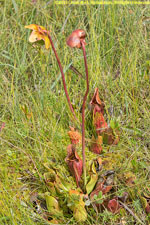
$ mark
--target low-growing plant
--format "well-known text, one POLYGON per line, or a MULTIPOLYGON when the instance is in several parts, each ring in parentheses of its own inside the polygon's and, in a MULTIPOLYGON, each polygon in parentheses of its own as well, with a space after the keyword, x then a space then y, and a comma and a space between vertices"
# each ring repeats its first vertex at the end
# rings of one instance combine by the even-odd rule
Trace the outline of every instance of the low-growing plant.
MULTIPOLYGON (((103 150, 103 145, 117 145, 120 139, 119 124, 111 118, 109 124, 105 121, 105 103, 99 98, 99 89, 95 88, 94 94, 89 104, 91 111, 90 113, 92 122, 91 140, 89 140, 89 154, 85 155, 85 111, 86 103, 89 91, 89 79, 86 53, 85 49, 86 41, 85 43, 86 32, 80 28, 71 33, 66 42, 69 47, 82 49, 84 61, 86 82, 86 91, 83 98, 82 109, 82 123, 81 127, 82 131, 82 136, 74 127, 70 127, 70 131, 68 133, 71 143, 67 147, 67 155, 65 159, 71 174, 75 179, 76 185, 63 179, 60 172, 52 166, 47 163, 44 163, 44 167, 48 170, 44 175, 44 179, 49 191, 42 196, 46 202, 47 214, 43 216, 48 220, 49 217, 55 219, 50 221, 52 222, 61 223, 61 217, 66 213, 71 210, 74 218, 77 222, 85 222, 87 218, 87 210, 93 208, 97 216, 99 212, 105 212, 106 209, 113 214, 117 215, 119 213, 125 214, 124 209, 128 210, 136 220, 142 224, 142 222, 136 215, 132 214, 129 208, 125 204, 129 195, 136 196, 136 191, 133 189, 131 193, 125 192, 120 196, 117 195, 117 189, 114 184, 115 171, 111 164, 116 166, 116 162, 120 164, 121 155, 119 154, 114 156, 111 152, 107 151, 107 158, 100 158, 99 156, 103 150), (82 144, 82 159, 77 151, 80 146, 80 141, 82 144), (88 159, 86 162, 86 156, 88 159)), ((74 119, 80 123, 77 118, 69 97, 65 80, 64 72, 49 31, 42 26, 32 24, 25 27, 33 30, 28 40, 32 43, 40 40, 44 40, 46 49, 48 49, 52 46, 62 77, 63 85, 65 93, 70 110, 74 117, 74 119)), ((124 175, 123 179, 127 187, 131 187, 136 182, 136 178, 132 172, 124 175)), ((150 204, 148 198, 138 193, 141 201, 147 213, 150 211, 150 204)))

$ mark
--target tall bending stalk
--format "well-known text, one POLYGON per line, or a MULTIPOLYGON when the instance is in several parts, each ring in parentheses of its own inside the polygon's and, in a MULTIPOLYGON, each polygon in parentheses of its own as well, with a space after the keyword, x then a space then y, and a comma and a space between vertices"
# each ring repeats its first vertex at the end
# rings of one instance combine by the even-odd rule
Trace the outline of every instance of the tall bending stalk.
POLYGON ((83 163, 83 167, 84 185, 84 189, 86 185, 86 163, 85 146, 85 106, 89 89, 88 71, 86 55, 85 46, 85 37, 86 35, 84 30, 82 30, 78 29, 78 30, 73 31, 71 35, 69 36, 67 40, 67 44, 71 47, 75 47, 80 48, 82 47, 84 59, 85 68, 86 76, 86 83, 87 85, 86 92, 83 99, 82 112, 82 151, 83 163))
POLYGON ((77 117, 76 116, 70 100, 66 85, 65 78, 62 66, 57 53, 55 48, 51 37, 49 33, 48 32, 48 37, 49 39, 53 50, 59 66, 61 72, 63 84, 65 92, 66 97, 69 105, 69 107, 74 116, 74 118, 78 121, 77 117))
POLYGON ((86 83, 87 87, 86 92, 83 99, 82 112, 82 147, 83 163, 83 171, 84 181, 84 185, 86 185, 86 163, 85 148, 85 106, 87 98, 87 97, 89 90, 89 86, 88 71, 87 63, 86 54, 85 47, 85 43, 81 41, 82 48, 83 52, 84 60, 85 67, 86 77, 86 83))

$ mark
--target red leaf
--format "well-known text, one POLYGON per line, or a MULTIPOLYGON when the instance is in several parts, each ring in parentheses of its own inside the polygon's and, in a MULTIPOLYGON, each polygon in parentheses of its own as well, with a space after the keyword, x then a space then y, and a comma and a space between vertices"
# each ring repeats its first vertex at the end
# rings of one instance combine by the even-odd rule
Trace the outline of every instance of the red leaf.
POLYGON ((150 205, 148 203, 147 206, 145 208, 146 213, 150 213, 150 205))
POLYGON ((108 207, 108 211, 109 210, 113 213, 117 213, 121 207, 119 203, 116 199, 113 199, 109 201, 107 207, 108 207))
POLYGON ((118 133, 116 130, 116 136, 114 133, 112 128, 107 128, 103 134, 103 141, 105 144, 112 145, 117 145, 119 141, 119 136, 117 135, 118 133))
POLYGON ((90 102, 90 103, 93 107, 93 123, 96 129, 97 134, 100 134, 105 131, 108 127, 108 126, 105 120, 103 115, 104 113, 104 103, 100 100, 99 95, 98 88, 96 88, 93 96, 91 101, 90 102))
POLYGON ((100 106, 96 104, 95 106, 94 104, 93 115, 97 114, 95 113, 97 112, 102 113, 103 114, 100 106))
POLYGON ((108 127, 107 123, 106 122, 102 113, 97 111, 96 112, 94 107, 93 115, 94 119, 93 122, 96 129, 97 134, 100 134, 104 132, 108 127))
POLYGON ((82 173, 83 164, 81 159, 77 153, 74 146, 71 143, 67 148, 67 155, 66 159, 65 159, 70 171, 75 178, 77 185, 78 187, 79 185, 79 183, 82 173))
POLYGON ((70 131, 68 133, 69 136, 72 144, 79 144, 77 143, 81 142, 82 136, 81 138, 81 134, 77 131, 74 131, 76 130, 72 127, 70 127, 70 131))
POLYGON ((99 92, 98 88, 96 88, 93 96, 91 102, 90 100, 90 104, 94 104, 95 106, 95 104, 102 105, 102 103, 99 97, 99 92))
POLYGON ((107 187, 103 187, 102 192, 104 195, 109 192, 112 188, 112 186, 105 186, 107 187))
POLYGON ((112 188, 112 186, 104 186, 104 182, 98 182, 94 191, 91 193, 90 198, 93 199, 94 195, 98 195, 101 190, 103 194, 104 195, 109 192, 112 188))
POLYGON ((96 140, 93 136, 92 141, 92 143, 90 149, 91 151, 97 154, 100 154, 102 150, 102 145, 103 141, 102 140, 102 136, 98 136, 98 137, 96 140))
POLYGON ((94 105, 94 109, 96 106, 97 110, 97 111, 102 112, 103 115, 104 113, 104 103, 100 100, 99 96, 99 92, 98 88, 96 88, 93 96, 91 101, 90 102, 91 105, 94 105))

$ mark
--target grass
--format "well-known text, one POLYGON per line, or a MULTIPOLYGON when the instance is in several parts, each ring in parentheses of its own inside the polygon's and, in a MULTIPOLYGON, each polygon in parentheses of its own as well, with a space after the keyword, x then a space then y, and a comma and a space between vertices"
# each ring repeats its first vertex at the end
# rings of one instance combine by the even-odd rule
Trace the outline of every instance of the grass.
MULTIPOLYGON (((122 194, 125 190, 129 192, 133 189, 132 200, 129 204, 130 209, 147 225, 150 219, 143 208, 139 196, 135 192, 143 193, 150 184, 149 163, 150 159, 149 150, 150 126, 150 84, 149 80, 150 70, 149 36, 150 32, 149 6, 128 5, 82 6, 59 6, 50 1, 38 1, 33 5, 30 0, 24 1, 14 0, 10 1, 1 0, 1 16, 0 32, 1 36, 0 49, 0 122, 5 122, 5 127, 0 134, 0 224, 50 224, 35 212, 30 202, 30 197, 35 191, 42 194, 48 191, 43 176, 46 171, 44 163, 54 164, 66 180, 71 179, 65 162, 66 148, 70 141, 67 133, 69 125, 74 125, 67 103, 58 66, 52 51, 48 51, 38 44, 30 44, 28 40, 29 32, 23 26, 33 23, 45 26, 51 30, 53 39, 65 71, 66 81, 71 99, 79 119, 81 119, 80 111, 83 95, 85 91, 85 81, 74 74, 68 67, 71 62, 84 75, 84 63, 81 51, 68 48, 65 42, 66 38, 74 29, 81 28, 87 31, 87 47, 90 87, 89 102, 96 86, 99 88, 100 98, 105 101, 107 122, 112 118, 118 122, 121 128, 120 141, 117 146, 111 146, 108 154, 108 148, 104 148, 104 152, 101 156, 110 160, 109 168, 115 169, 116 173, 115 185, 117 186, 117 194, 122 194), (137 177, 134 187, 127 187, 121 180, 123 175, 131 172, 137 177), (25 105, 30 115, 29 120, 23 109, 25 105)), ((110 213, 106 210, 97 217, 93 208, 88 210, 88 218, 85 224, 117 224, 123 220, 128 224, 134 224, 135 219, 127 212, 122 215, 110 213)), ((77 224, 71 214, 61 219, 63 224, 77 224)), ((87 126, 86 139, 91 138, 87 126)), ((88 115, 88 106, 85 113, 88 115)))

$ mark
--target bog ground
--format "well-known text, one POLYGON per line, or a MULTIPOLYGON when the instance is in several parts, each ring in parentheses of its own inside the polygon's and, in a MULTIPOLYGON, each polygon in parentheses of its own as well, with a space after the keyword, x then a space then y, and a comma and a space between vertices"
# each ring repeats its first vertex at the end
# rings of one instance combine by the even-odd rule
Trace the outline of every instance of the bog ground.
MULTIPOLYGON (((150 53, 149 49, 150 33, 150 5, 98 5, 94 6, 66 5, 55 5, 53 1, 3 0, 0 3, 1 18, 0 29, 1 40, 0 45, 0 168, 0 224, 16 225, 21 224, 49 224, 53 223, 62 224, 121 224, 150 224, 150 156, 149 152, 150 146, 149 142, 150 136, 150 53), (105 102, 105 112, 104 116, 109 127, 111 121, 115 121, 119 129, 120 142, 116 145, 103 144, 103 150, 99 156, 102 161, 102 174, 110 170, 114 173, 112 190, 107 193, 107 199, 112 199, 117 196, 122 196, 126 192, 128 197, 121 207, 119 212, 114 213, 105 208, 97 212, 91 203, 84 199, 87 216, 86 221, 80 223, 76 218, 70 206, 74 199, 68 200, 68 192, 61 193, 48 183, 49 176, 48 172, 57 171, 62 180, 72 185, 70 189, 77 190, 75 179, 71 176, 65 161, 67 154, 67 146, 71 143, 68 134, 69 126, 74 127, 81 133, 80 125, 74 121, 69 109, 64 92, 60 72, 52 49, 46 50, 43 43, 36 43, 30 44, 28 39, 31 32, 23 27, 30 24, 38 24, 50 30, 57 51, 63 66, 68 91, 77 117, 81 122, 81 114, 83 97, 86 88, 85 71, 82 51, 78 49, 71 49, 66 44, 66 39, 73 30, 80 28, 86 30, 86 48, 89 73, 90 89, 86 106, 86 146, 87 164, 98 156, 88 150, 92 136, 90 109, 89 104, 96 88, 99 88, 99 98, 105 102), (56 197, 59 203, 60 214, 48 212, 50 208, 47 198, 48 195, 56 197), (84 76, 79 76, 70 69, 71 64, 84 76)), ((78 153, 82 159, 81 145, 78 145, 78 153)), ((101 196, 103 202, 105 197, 101 196)))

